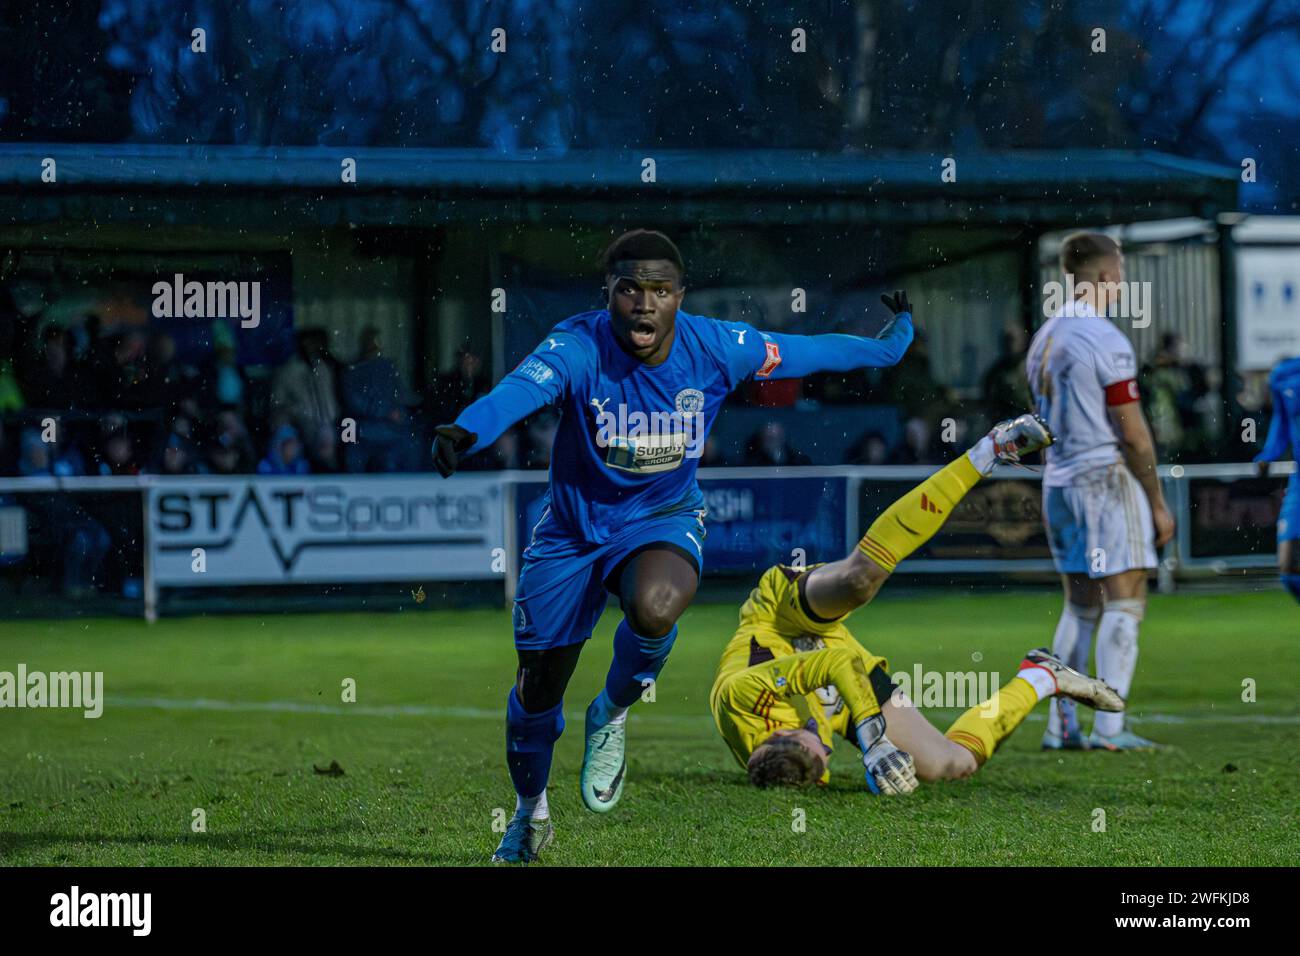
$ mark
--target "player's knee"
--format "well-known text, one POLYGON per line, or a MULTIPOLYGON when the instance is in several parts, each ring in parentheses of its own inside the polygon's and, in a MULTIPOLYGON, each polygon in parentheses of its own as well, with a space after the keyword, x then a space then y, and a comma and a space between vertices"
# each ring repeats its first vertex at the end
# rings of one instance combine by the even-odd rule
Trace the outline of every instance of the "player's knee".
POLYGON ((625 611, 629 625, 636 634, 646 637, 663 637, 672 630, 686 603, 673 587, 665 585, 655 585, 638 592, 633 602, 625 611))
POLYGON ((538 714, 552 709, 562 702, 566 683, 559 681, 542 669, 525 669, 518 672, 516 684, 516 694, 524 711, 530 714, 538 714))
POLYGON ((855 560, 851 562, 847 582, 852 600, 859 605, 869 603, 889 576, 890 572, 870 558, 855 551, 855 560))
POLYGON ((552 689, 532 683, 520 682, 517 686, 517 695, 524 711, 531 714, 540 713, 551 709, 562 701, 562 692, 556 692, 552 689))
POLYGON ((959 746, 950 758, 950 779, 963 779, 971 776, 976 773, 979 768, 979 763, 974 755, 968 750, 959 746))
POLYGON ((975 755, 960 744, 953 744, 946 747, 935 772, 934 780, 964 780, 979 769, 979 762, 975 760, 975 755))
POLYGON ((877 566, 873 565, 873 570, 855 574, 850 582, 850 594, 853 601, 859 605, 864 605, 873 600, 888 574, 877 566))
POLYGON ((1136 619, 1140 623, 1144 617, 1146 604, 1145 599, 1135 598, 1125 598, 1116 600, 1108 599, 1104 605, 1104 613, 1118 612, 1124 613, 1136 619))
POLYGON ((925 762, 917 761, 917 776, 924 782, 931 782, 963 779, 972 775, 978 770, 978 762, 970 751, 958 744, 951 744, 943 749, 942 753, 925 762))

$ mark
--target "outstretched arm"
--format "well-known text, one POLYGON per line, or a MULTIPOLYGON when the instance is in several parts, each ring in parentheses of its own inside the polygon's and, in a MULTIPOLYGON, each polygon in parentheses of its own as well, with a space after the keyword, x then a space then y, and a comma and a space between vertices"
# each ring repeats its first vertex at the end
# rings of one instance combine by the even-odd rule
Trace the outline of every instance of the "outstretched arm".
POLYGON ((898 364, 914 338, 911 311, 905 292, 899 291, 892 297, 882 294, 882 300, 895 314, 894 318, 875 339, 839 333, 812 335, 764 333, 763 340, 774 344, 780 363, 765 376, 761 369, 755 377, 775 380, 797 378, 820 372, 844 372, 867 367, 886 367, 898 364))
MULTIPOLYGON (((432 452, 436 468, 443 477, 449 477, 456 469, 461 458, 490 446, 512 425, 562 397, 571 373, 569 362, 540 348, 526 358, 516 369, 507 375, 486 395, 464 409, 453 424, 437 426, 432 452)), ((577 345, 556 334, 547 340, 553 350, 564 345, 577 345)))

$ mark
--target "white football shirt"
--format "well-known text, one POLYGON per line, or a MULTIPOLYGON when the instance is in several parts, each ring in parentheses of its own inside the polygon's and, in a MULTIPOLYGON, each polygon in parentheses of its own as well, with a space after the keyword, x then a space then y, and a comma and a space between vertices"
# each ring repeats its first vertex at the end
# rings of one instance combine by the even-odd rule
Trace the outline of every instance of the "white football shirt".
POLYGON ((1038 413, 1048 424, 1057 440, 1047 451, 1043 482, 1045 486, 1073 485, 1079 476, 1123 460, 1119 440, 1108 417, 1107 406, 1137 399, 1135 352, 1127 338, 1110 320, 1098 316, 1088 303, 1071 302, 1037 331, 1028 350, 1026 370, 1038 413))

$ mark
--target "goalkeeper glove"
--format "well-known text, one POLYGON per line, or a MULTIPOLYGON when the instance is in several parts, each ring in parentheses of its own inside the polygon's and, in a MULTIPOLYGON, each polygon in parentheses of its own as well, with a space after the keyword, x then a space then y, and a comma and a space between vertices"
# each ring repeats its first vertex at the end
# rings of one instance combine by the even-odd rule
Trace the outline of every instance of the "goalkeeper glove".
POLYGON ((898 795, 912 792, 920 785, 915 774, 914 761, 910 754, 900 750, 884 735, 885 725, 883 715, 877 714, 857 725, 858 740, 863 749, 863 760, 867 785, 873 794, 898 795))
POLYGON ((455 424, 436 426, 432 451, 435 467, 443 478, 450 477, 456 470, 461 455, 477 442, 477 435, 455 424))
POLYGON ((900 290, 896 290, 893 297, 883 293, 880 300, 896 315, 903 313, 911 313, 912 310, 905 291, 900 290))

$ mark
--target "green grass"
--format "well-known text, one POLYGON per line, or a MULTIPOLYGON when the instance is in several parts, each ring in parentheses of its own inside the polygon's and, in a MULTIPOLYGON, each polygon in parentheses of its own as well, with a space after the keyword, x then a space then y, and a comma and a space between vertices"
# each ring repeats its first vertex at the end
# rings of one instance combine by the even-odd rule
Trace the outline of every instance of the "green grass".
MULTIPOLYGON (((100 720, 57 710, 0 710, 0 861, 13 864, 137 865, 484 864, 495 844, 493 810, 514 808, 503 757, 503 707, 514 669, 508 614, 495 611, 439 612, 426 605, 402 613, 166 619, 152 626, 128 618, 0 623, 0 670, 103 670, 108 703, 100 720), (230 702, 244 709, 161 709, 145 703, 155 698, 230 702), (300 712, 248 709, 259 702, 290 702, 308 708, 300 712), (341 681, 357 680, 357 704, 340 703, 341 681), (192 809, 206 811, 207 833, 191 832, 192 809), (335 760, 343 776, 317 774, 335 760)), ((604 678, 616 614, 608 613, 587 651, 568 695, 569 730, 558 745, 549 796, 559 834, 547 860, 554 864, 809 864, 1290 865, 1300 848, 1295 809, 1300 800, 1300 610, 1280 593, 1154 597, 1144 626, 1132 710, 1135 728, 1173 746, 1155 754, 1045 753, 1038 750, 1045 705, 972 780, 924 786, 908 799, 876 799, 866 792, 849 746, 836 749, 831 787, 813 792, 752 790, 715 733, 705 702, 718 652, 735 622, 734 606, 697 604, 683 620, 679 641, 652 703, 637 704, 629 721, 629 779, 621 808, 600 818, 583 810, 577 792, 582 710, 604 678), (1243 678, 1257 681, 1257 703, 1241 701, 1243 678), (1106 832, 1091 829, 1095 807, 1106 811, 1106 832), (793 829, 796 809, 807 815, 804 833, 793 829)), ((888 590, 853 622, 859 638, 896 667, 1012 672, 1023 650, 1049 642, 1060 599, 1045 592, 977 595, 888 590)), ((956 712, 936 711, 932 717, 944 728, 956 712)))

